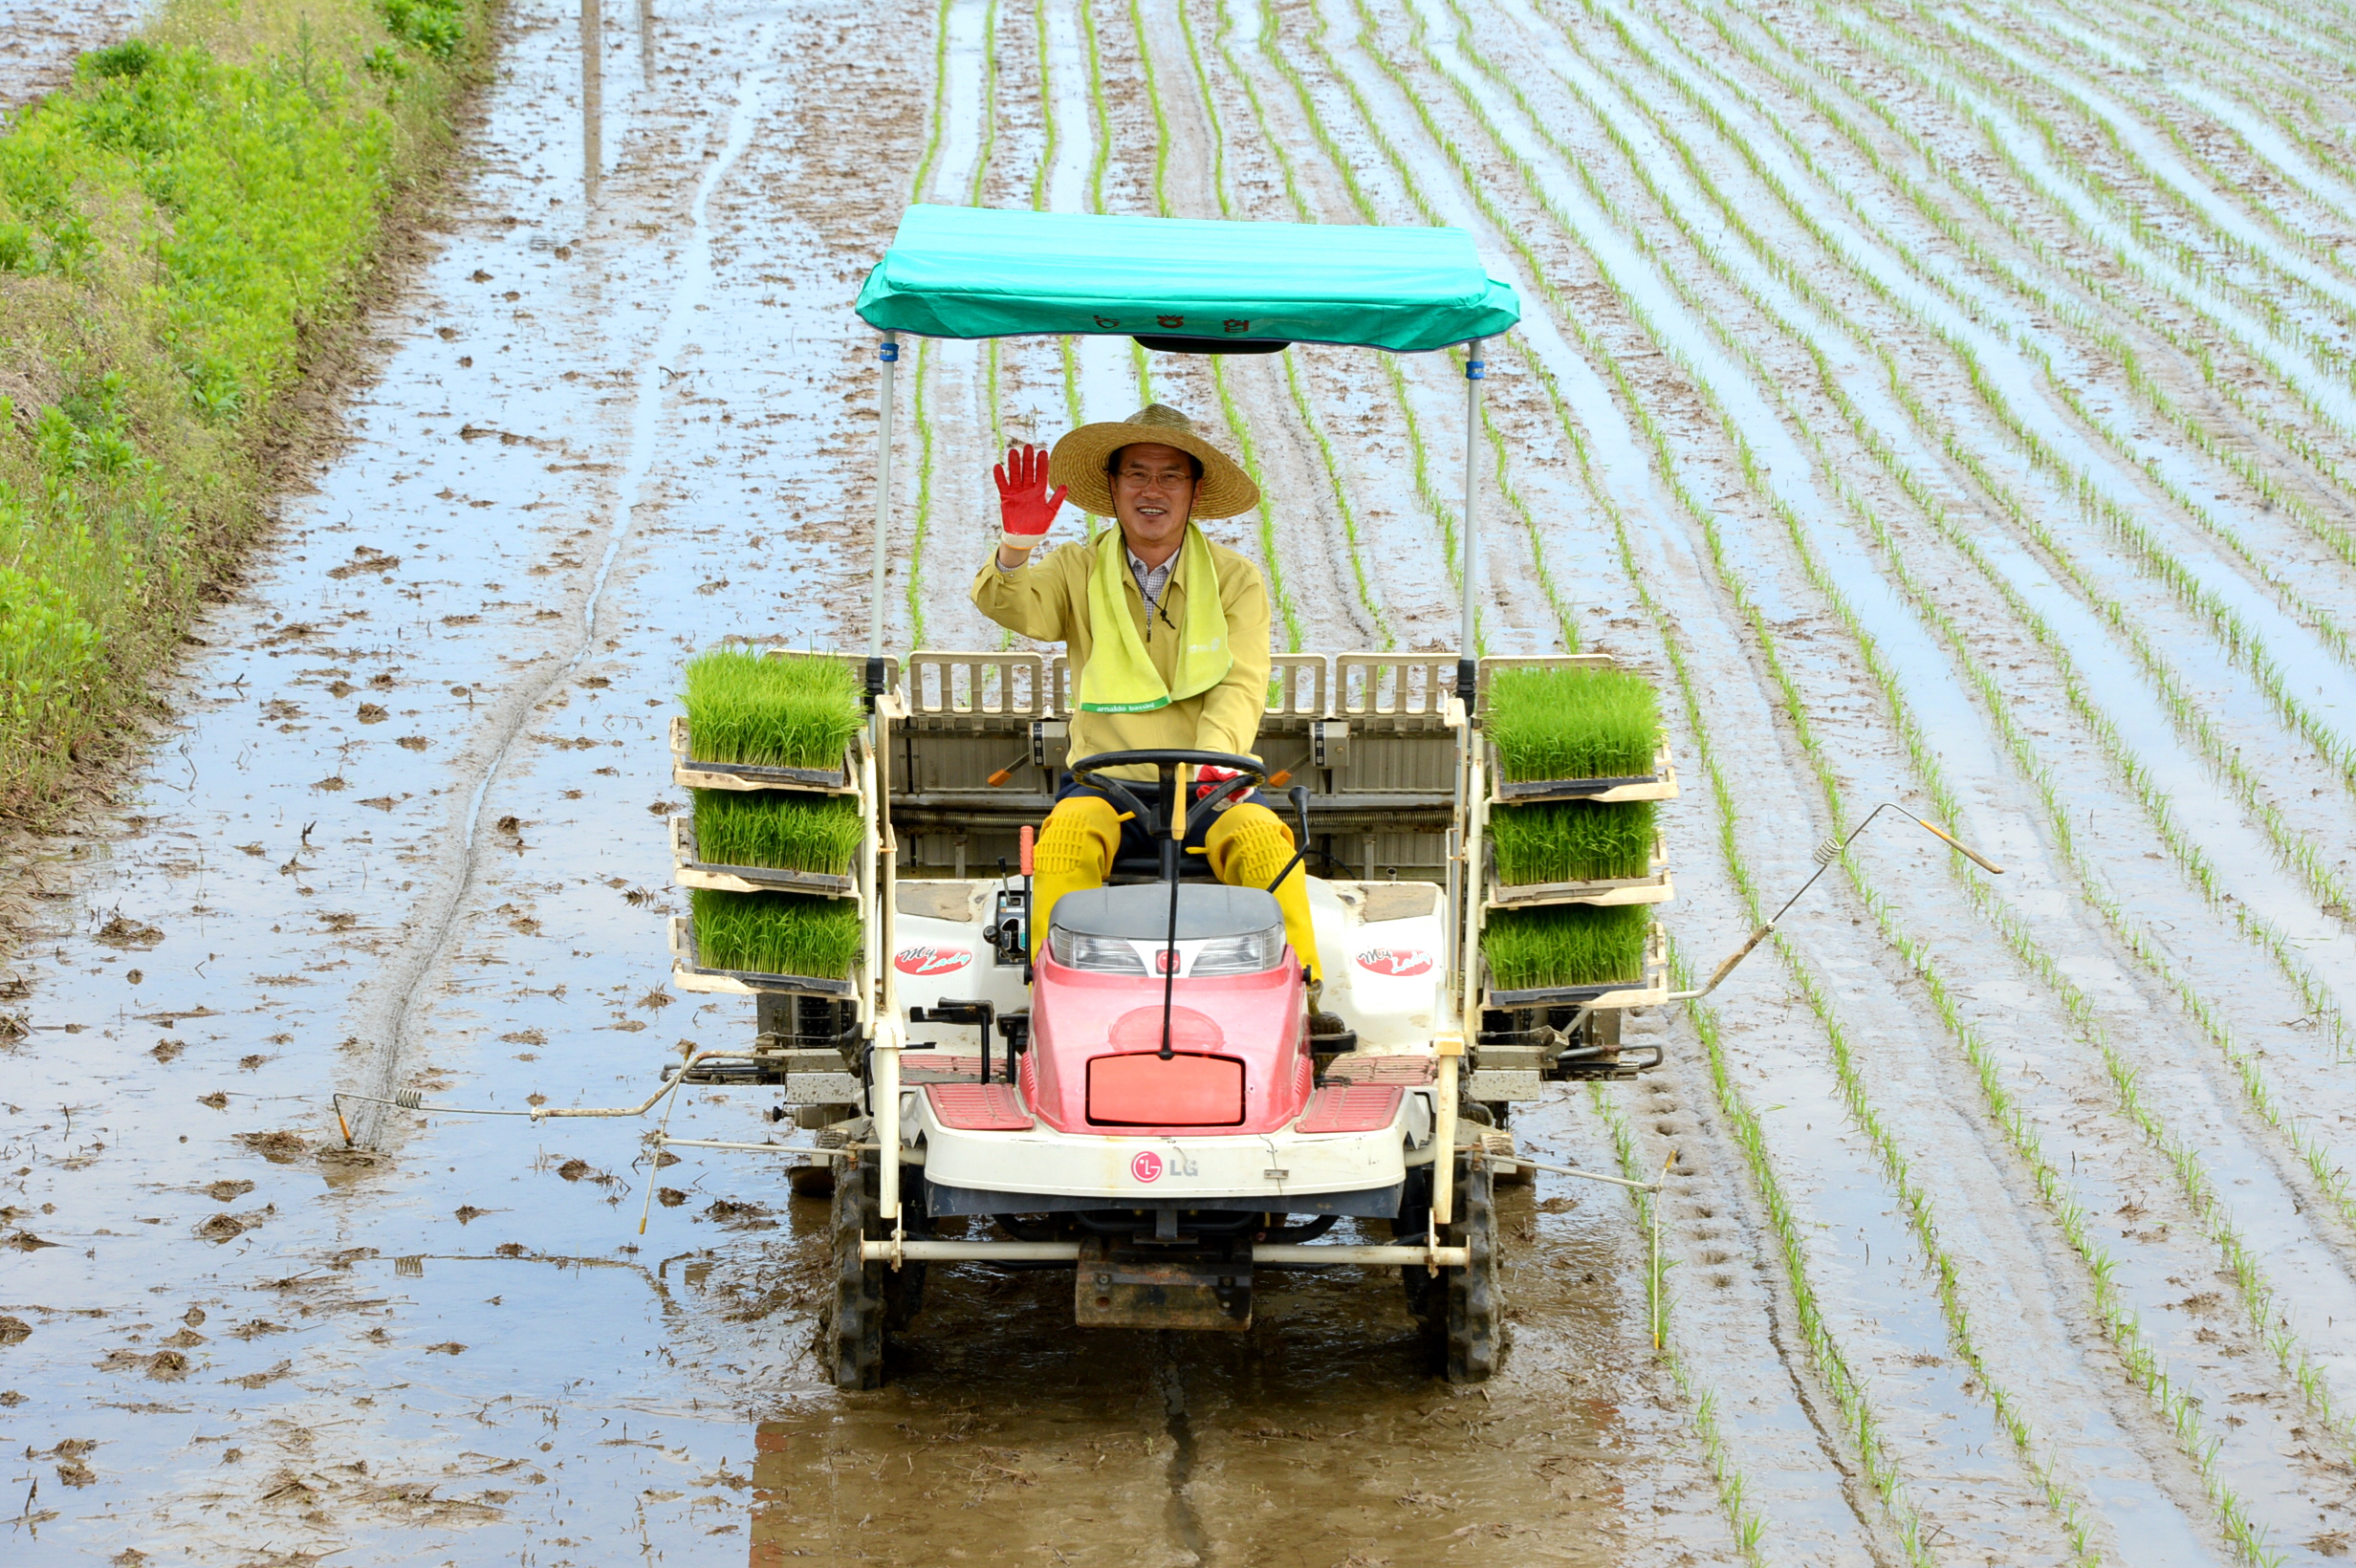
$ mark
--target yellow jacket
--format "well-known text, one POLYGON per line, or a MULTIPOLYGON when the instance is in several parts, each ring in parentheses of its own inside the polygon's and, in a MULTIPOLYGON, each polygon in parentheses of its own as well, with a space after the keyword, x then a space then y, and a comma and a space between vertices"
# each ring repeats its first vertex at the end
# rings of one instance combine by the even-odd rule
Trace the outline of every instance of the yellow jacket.
MULTIPOLYGON (((1070 755, 1074 760, 1103 751, 1154 748, 1209 750, 1256 756, 1256 738, 1266 708, 1270 671, 1270 607, 1263 576, 1254 562, 1213 541, 1210 546, 1228 626, 1233 664, 1225 678, 1208 691, 1147 712, 1077 712, 1071 718, 1070 755)), ((1099 545, 1093 542, 1065 543, 1015 571, 1002 571, 993 554, 972 584, 971 601, 988 619, 1019 635, 1044 642, 1064 642, 1073 670, 1073 690, 1094 645, 1087 603, 1099 545)), ((1162 625, 1160 614, 1145 647, 1165 683, 1173 677, 1188 586, 1173 575, 1161 606, 1173 625, 1162 625)), ((1122 572, 1128 608, 1142 638, 1146 632, 1145 600, 1130 572, 1122 572)), ((1102 533, 1103 548, 1123 549, 1117 524, 1102 533)))

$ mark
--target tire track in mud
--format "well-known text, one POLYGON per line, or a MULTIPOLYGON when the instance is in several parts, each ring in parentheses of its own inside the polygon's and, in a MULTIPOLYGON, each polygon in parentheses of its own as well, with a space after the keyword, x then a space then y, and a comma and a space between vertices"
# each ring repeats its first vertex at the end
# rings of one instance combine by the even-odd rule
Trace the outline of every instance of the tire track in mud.
MULTIPOLYGON (((643 506, 665 403, 666 365, 691 338, 696 313, 712 280, 712 236, 709 214, 712 198, 751 143, 755 122, 777 78, 750 72, 740 75, 721 144, 710 156, 689 204, 691 236, 661 326, 637 366, 628 451, 610 510, 599 562, 588 586, 571 647, 551 656, 537 684, 513 686, 500 697, 479 749, 490 750, 471 785, 457 833, 457 865, 446 873, 419 926, 413 918, 408 938, 354 1011, 357 1026, 379 1036, 361 1081, 361 1092, 388 1100, 399 1086, 404 1058, 410 1054, 421 997, 466 931, 466 907, 477 889, 484 844, 482 812, 519 738, 541 705, 561 692, 565 682, 596 649, 607 588, 643 506)), ((370 1103, 356 1118, 355 1141, 376 1148, 384 1139, 385 1106, 370 1103)), ((774 23, 761 29, 753 58, 768 59, 774 23)))

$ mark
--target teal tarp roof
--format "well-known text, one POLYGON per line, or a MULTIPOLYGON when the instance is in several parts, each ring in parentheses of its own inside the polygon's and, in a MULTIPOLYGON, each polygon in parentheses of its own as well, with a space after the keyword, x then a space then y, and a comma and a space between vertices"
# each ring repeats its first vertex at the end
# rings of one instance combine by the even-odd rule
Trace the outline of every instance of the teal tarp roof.
POLYGON ((1226 222, 916 205, 905 210, 894 242, 861 289, 857 313, 873 327, 932 337, 973 338, 1037 334, 1137 334, 1340 343, 1420 352, 1504 332, 1519 319, 1513 285, 1491 277, 1467 231, 1451 229, 1226 222))

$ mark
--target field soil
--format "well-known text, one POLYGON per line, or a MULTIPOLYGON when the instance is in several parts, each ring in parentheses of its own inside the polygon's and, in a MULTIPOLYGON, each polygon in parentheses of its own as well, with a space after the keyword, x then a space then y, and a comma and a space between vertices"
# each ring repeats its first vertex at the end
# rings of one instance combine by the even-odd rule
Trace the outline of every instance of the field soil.
POLYGON ((69 79, 76 55, 127 36, 151 10, 144 0, 0 0, 0 113, 27 104, 69 79))
MULTIPOLYGON (((11 1563, 941 1560, 1182 1564, 2323 1564, 2356 1551, 2356 1113, 2349 1109, 2356 484, 2345 332, 2356 305, 2356 163, 2340 151, 2356 21, 2342 6, 1809 11, 1726 4, 955 1, 941 6, 517 0, 446 233, 371 328, 382 368, 343 407, 347 432, 167 684, 176 724, 115 817, 44 845, 0 1012, 0 1444, 11 1456, 11 1563), (1664 912, 1683 964, 1704 973, 1884 799, 1938 820, 2005 868, 1993 878, 1886 812, 1708 1007, 1629 1021, 1668 1060, 1638 1084, 1554 1093, 1513 1125, 1538 1159, 1665 1176, 1666 1344, 1654 1353, 1642 1217, 1621 1192, 1548 1178, 1503 1193, 1513 1347, 1500 1379, 1471 1391, 1430 1378, 1394 1275, 1272 1279, 1243 1337, 1076 1333, 1060 1276, 941 1269, 886 1391, 838 1395, 816 1357, 825 1212, 734 1154, 651 1168, 638 1120, 528 1122, 527 1106, 634 1104, 679 1044, 740 1044, 749 1008, 668 991, 667 725, 684 658, 726 634, 851 648, 864 636, 875 342, 847 307, 909 199, 1214 217, 1466 226, 1522 294, 1524 325, 1492 350, 1481 468, 1488 652, 1605 649, 1659 681, 1686 793, 1664 811, 1680 898, 1664 912), (462 1118, 329 1104, 337 1089, 502 1113, 462 1118)), ((1454 362, 1312 347, 1218 366, 1099 341, 927 345, 906 357, 888 642, 997 647, 963 592, 996 530, 985 468, 1002 441, 1171 402, 1224 442, 1247 432, 1272 506, 1211 531, 1268 566, 1283 647, 1451 649, 1463 385, 1454 362)), ((675 1136, 766 1137, 767 1103, 712 1092, 677 1107, 675 1136)))

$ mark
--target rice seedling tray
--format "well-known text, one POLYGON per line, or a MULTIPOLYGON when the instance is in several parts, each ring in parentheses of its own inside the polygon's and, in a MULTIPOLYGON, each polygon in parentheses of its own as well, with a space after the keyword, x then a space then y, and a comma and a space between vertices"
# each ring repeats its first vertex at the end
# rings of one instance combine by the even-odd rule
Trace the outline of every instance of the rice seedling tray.
POLYGON ((669 739, 674 782, 686 788, 735 791, 781 790, 832 795, 856 795, 859 790, 850 749, 846 746, 840 766, 834 769, 789 768, 764 765, 721 763, 696 759, 691 756, 687 716, 675 714, 670 721, 669 739))
POLYGON ((1588 985, 1503 990, 1493 986, 1487 958, 1480 959, 1484 1008, 1503 1011, 1561 1006, 1622 1009, 1665 1005, 1670 991, 1666 934, 1656 924, 1647 938, 1641 984, 1621 981, 1588 985))
POLYGON ((1679 782, 1666 739, 1657 748, 1652 772, 1645 774, 1608 777, 1507 780, 1493 742, 1488 756, 1487 769, 1491 784, 1490 804, 1497 805, 1577 799, 1597 803, 1610 803, 1675 799, 1680 795, 1679 782))
POLYGON ((782 891, 842 899, 857 898, 859 891, 857 880, 852 874, 833 875, 778 868, 709 862, 700 859, 691 818, 683 814, 670 817, 675 883, 680 886, 737 892, 782 891))
POLYGON ((787 993, 843 999, 858 995, 853 980, 767 973, 709 968, 699 961, 691 917, 674 915, 669 921, 669 944, 673 958, 672 983, 682 991, 731 994, 787 993))

